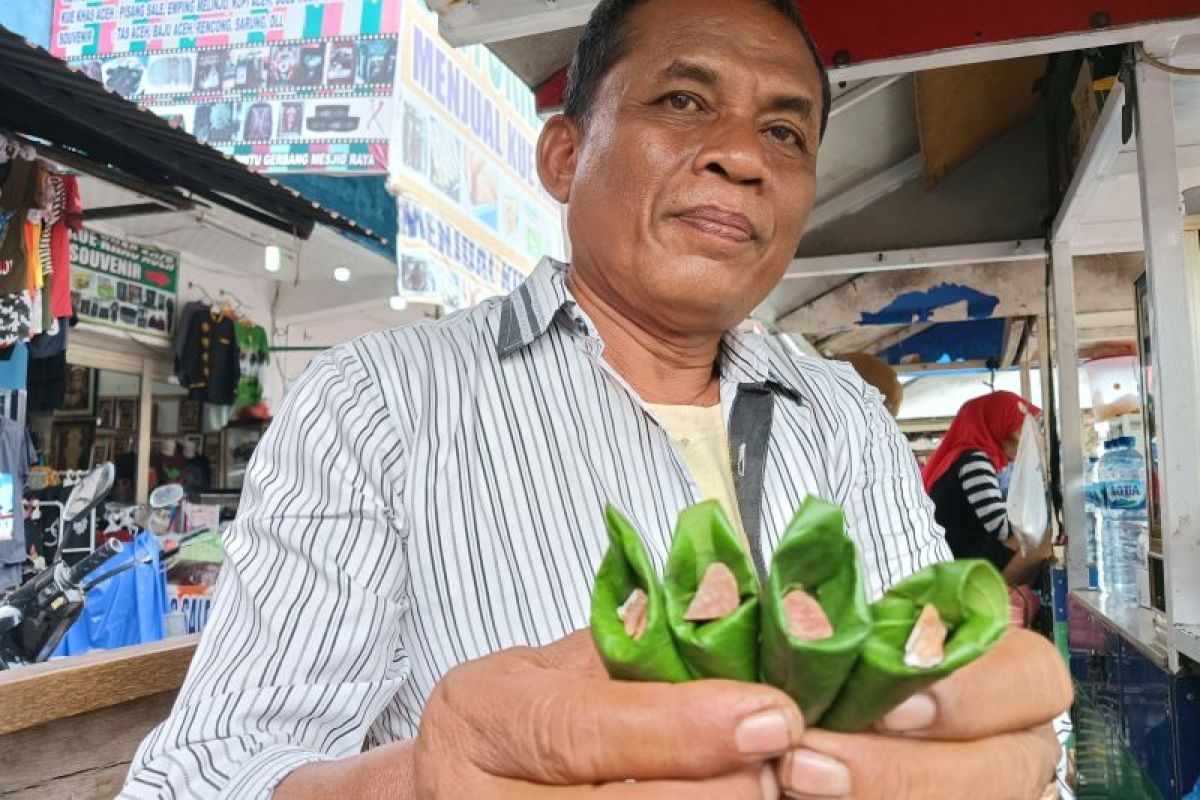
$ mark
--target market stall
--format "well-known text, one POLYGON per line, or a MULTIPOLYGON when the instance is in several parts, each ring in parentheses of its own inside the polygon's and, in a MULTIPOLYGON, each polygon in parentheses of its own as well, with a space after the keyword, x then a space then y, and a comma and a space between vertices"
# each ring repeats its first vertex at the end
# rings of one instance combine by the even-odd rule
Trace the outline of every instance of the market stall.
MULTIPOLYGON (((6 262, 4 300, 10 311, 0 322, 5 428, 17 442, 29 431, 35 467, 10 487, 9 508, 26 507, 19 536, 4 536, 5 589, 33 564, 73 563, 110 538, 133 545, 146 528, 170 538, 191 529, 219 529, 236 511, 245 467, 266 427, 283 383, 270 364, 277 325, 286 343, 295 316, 363 301, 365 290, 384 313, 395 281, 395 263, 381 254, 382 237, 206 146, 172 123, 124 99, 30 43, 0 28, 0 127, 4 213, 24 235, 18 240, 2 234, 6 262), (57 506, 86 471, 107 461, 116 464, 114 490, 87 524, 64 529, 57 506), (152 490, 171 483, 184 486, 184 496, 149 521, 152 490), (333 277, 352 263, 361 281, 347 287, 333 277)), ((220 547, 170 574, 168 606, 175 631, 164 631, 161 619, 131 639, 67 639, 60 655, 202 628, 220 547)), ((5 464, 5 471, 22 477, 26 463, 5 464)), ((23 458, 26 450, 13 446, 6 458, 23 458)), ((391 311, 393 324, 406 316, 391 311)))

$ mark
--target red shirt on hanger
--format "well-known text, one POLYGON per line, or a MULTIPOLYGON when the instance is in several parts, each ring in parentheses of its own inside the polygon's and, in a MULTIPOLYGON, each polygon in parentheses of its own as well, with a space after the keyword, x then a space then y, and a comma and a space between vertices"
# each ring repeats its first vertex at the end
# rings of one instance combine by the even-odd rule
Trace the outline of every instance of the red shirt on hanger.
POLYGON ((53 226, 51 236, 51 259, 53 266, 51 281, 51 316, 55 318, 72 317, 73 313, 71 298, 71 277, 70 266, 69 231, 82 229, 82 208, 77 179, 74 175, 63 175, 61 178, 65 195, 64 214, 53 226))

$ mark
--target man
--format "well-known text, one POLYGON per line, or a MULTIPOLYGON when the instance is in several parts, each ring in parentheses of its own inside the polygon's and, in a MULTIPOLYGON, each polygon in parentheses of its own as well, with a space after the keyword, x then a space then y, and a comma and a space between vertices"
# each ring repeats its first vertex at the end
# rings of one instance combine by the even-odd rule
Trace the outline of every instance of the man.
POLYGON ((904 394, 904 389, 894 368, 881 358, 865 352, 852 352, 835 356, 836 360, 849 363, 864 382, 878 390, 883 396, 884 404, 891 416, 898 417, 904 394))
POLYGON ((548 191, 567 205, 572 265, 544 262, 514 294, 436 323, 367 336, 323 356, 294 388, 255 455, 208 629, 171 717, 143 743, 126 788, 128 796, 459 798, 757 798, 778 796, 880 798, 1033 796, 1050 781, 1057 749, 1046 723, 1070 702, 1070 687, 1055 650, 1034 635, 1009 635, 992 654, 893 712, 875 734, 839 735, 806 729, 793 702, 771 687, 712 680, 674 686, 617 682, 605 678, 586 631, 591 581, 606 544, 600 509, 611 500, 644 532, 653 560, 662 565, 676 513, 704 495, 734 508, 754 558, 765 561, 798 504, 809 492, 841 504, 864 558, 871 595, 928 563, 949 558, 910 454, 880 400, 845 366, 793 357, 771 340, 728 333, 778 282, 796 248, 813 200, 816 152, 828 106, 828 91, 794 8, 780 0, 606 0, 584 30, 569 78, 566 113, 549 121, 538 144, 539 172, 548 191))

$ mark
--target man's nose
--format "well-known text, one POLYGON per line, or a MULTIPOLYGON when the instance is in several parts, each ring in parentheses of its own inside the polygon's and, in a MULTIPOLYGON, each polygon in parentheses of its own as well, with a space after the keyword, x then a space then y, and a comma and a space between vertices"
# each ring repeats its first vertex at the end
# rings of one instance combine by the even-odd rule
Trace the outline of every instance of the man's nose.
POLYGON ((761 184, 765 176, 767 167, 763 142, 755 124, 749 120, 731 117, 717 120, 707 131, 704 144, 697 156, 696 163, 697 170, 715 173, 737 183, 756 185, 761 184))

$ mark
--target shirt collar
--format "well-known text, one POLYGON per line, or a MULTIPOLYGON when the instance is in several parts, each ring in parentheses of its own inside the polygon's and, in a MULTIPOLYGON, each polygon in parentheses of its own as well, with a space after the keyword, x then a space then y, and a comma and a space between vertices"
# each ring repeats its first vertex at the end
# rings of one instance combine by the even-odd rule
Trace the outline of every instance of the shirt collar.
MULTIPOLYGON (((503 300, 496 349, 501 360, 530 345, 547 331, 560 310, 572 312, 577 308, 566 285, 568 265, 545 256, 526 280, 503 300)), ((788 357, 780 347, 773 346, 766 337, 749 332, 730 330, 723 336, 721 347, 721 370, 723 378, 738 383, 770 384, 799 396, 799 391, 787 377, 793 370, 783 369, 783 363, 788 357)), ((583 324, 582 315, 578 315, 578 323, 583 324)))
POLYGON ((503 300, 501 308, 501 316, 496 345, 498 355, 502 361, 513 353, 530 345, 548 329, 556 314, 565 307, 575 307, 566 286, 566 276, 567 264, 545 256, 527 279, 503 300))

